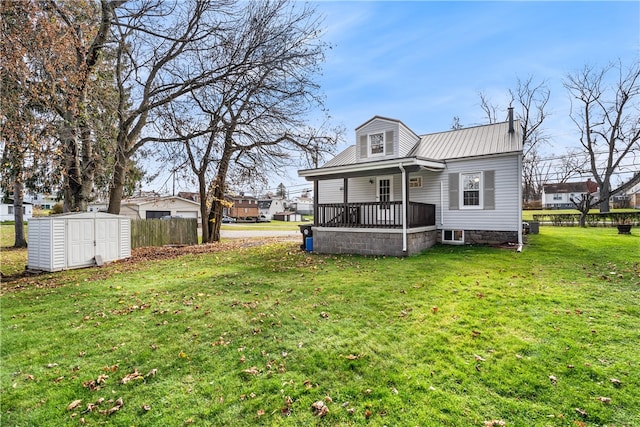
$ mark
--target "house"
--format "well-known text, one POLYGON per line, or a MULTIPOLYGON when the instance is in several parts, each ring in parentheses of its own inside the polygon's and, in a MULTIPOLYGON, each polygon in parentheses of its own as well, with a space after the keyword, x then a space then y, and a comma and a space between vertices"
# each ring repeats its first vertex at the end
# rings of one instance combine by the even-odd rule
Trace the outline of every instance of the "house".
POLYGON ((269 220, 272 220, 274 215, 279 212, 283 212, 285 210, 284 205, 284 201, 278 197, 274 199, 264 199, 258 200, 258 205, 259 215, 264 217, 269 220))
MULTIPOLYGON (((13 200, 9 199, 8 198, 7 203, 0 203, 0 221, 14 221, 15 219, 13 200)), ((23 209, 23 221, 27 221, 32 217, 33 211, 33 207, 31 203, 27 202, 23 202, 22 211, 23 209)))
POLYGON ((29 193, 25 195, 24 200, 41 209, 47 210, 52 209, 55 204, 62 202, 58 197, 50 194, 38 193, 29 193))
POLYGON ((305 192, 300 196, 293 199, 292 208, 298 213, 302 215, 313 215, 313 198, 309 196, 309 192, 305 192))
POLYGON ((242 193, 237 196, 224 196, 230 206, 225 208, 223 214, 230 217, 241 220, 246 220, 258 218, 260 214, 259 211, 258 199, 252 196, 245 195, 242 193))
POLYGON ((598 185, 590 179, 586 181, 562 183, 543 184, 542 195, 542 209, 576 209, 575 205, 571 201, 572 198, 579 199, 583 193, 591 193, 594 197, 594 201, 598 200, 598 185))
POLYGON ((628 207, 636 209, 640 209, 640 183, 638 183, 626 192, 626 196, 627 195, 629 199, 629 203, 628 207))
POLYGON ((355 143, 337 155, 320 168, 300 170, 298 175, 313 182, 314 204, 313 249, 321 253, 348 253, 401 256, 415 254, 437 243, 458 244, 498 244, 507 242, 522 243, 521 187, 522 141, 519 126, 510 108, 508 121, 419 136, 399 120, 375 116, 355 129, 355 143))
MULTIPOLYGON (((132 219, 155 219, 167 216, 173 216, 185 218, 197 218, 199 224, 201 224, 200 206, 199 203, 176 196, 151 196, 149 197, 137 197, 125 199, 121 202, 120 215, 128 217, 132 219)), ((102 211, 106 209, 106 205, 102 203, 89 204, 88 210, 91 212, 102 211)))

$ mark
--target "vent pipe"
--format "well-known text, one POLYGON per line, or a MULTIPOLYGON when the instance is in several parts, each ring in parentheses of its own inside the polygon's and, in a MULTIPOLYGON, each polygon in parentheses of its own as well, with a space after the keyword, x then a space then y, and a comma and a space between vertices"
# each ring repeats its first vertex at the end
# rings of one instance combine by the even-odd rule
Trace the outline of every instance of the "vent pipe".
POLYGON ((508 110, 508 119, 509 127, 508 131, 511 135, 512 134, 515 132, 514 125, 514 119, 513 112, 514 108, 513 107, 509 107, 508 110))

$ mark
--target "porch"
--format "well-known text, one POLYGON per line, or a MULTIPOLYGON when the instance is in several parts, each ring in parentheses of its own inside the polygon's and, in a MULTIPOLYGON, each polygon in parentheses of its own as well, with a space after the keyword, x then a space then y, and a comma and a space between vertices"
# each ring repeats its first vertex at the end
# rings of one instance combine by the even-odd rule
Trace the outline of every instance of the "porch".
MULTIPOLYGON (((324 227, 359 228, 403 229, 403 201, 388 201, 383 202, 337 203, 318 204, 315 219, 315 226, 324 227)), ((435 205, 416 202, 407 202, 407 228, 435 226, 436 220, 435 205)))

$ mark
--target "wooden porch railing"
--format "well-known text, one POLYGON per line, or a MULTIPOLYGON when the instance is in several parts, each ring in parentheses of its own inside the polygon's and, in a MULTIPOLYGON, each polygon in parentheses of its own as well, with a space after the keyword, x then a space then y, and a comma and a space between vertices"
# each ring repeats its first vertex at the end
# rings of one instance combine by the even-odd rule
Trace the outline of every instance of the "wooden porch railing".
MULTIPOLYGON (((318 204, 316 223, 318 226, 329 227, 374 228, 402 228, 403 224, 402 209, 402 202, 377 202, 318 204)), ((435 226, 435 205, 415 202, 408 202, 408 227, 435 226)))

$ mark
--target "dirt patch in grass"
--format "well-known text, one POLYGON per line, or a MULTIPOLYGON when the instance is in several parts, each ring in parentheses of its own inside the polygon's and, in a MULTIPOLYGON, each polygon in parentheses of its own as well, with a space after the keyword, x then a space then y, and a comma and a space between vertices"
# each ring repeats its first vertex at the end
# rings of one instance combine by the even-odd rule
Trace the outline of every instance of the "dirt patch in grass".
POLYGON ((3 276, 0 285, 0 295, 21 290, 32 289, 54 288, 68 283, 70 272, 81 272, 86 274, 85 281, 92 281, 107 278, 117 272, 136 270, 138 264, 145 262, 150 262, 176 258, 181 256, 188 255, 240 250, 268 244, 283 243, 294 243, 290 237, 272 237, 270 238, 248 239, 235 239, 215 243, 187 246, 177 246, 147 247, 132 249, 131 257, 107 264, 103 267, 92 267, 80 270, 71 270, 53 273, 45 272, 40 273, 36 272, 24 271, 18 274, 3 276))

